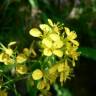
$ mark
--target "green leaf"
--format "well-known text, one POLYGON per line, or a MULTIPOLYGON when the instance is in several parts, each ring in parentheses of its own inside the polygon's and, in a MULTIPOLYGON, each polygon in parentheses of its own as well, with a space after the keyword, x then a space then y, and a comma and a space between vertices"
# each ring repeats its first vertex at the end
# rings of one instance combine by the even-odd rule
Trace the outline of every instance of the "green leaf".
POLYGON ((33 9, 34 8, 38 8, 38 1, 36 0, 29 0, 29 2, 33 9))
POLYGON ((36 95, 38 90, 37 89, 37 88, 32 85, 32 81, 33 82, 30 78, 29 81, 28 79, 26 83, 27 87, 27 91, 29 95, 30 96, 38 96, 36 95))
POLYGON ((85 47, 81 47, 80 49, 79 47, 79 51, 80 51, 82 56, 84 56, 88 58, 90 58, 94 60, 96 60, 96 49, 92 48, 85 47))

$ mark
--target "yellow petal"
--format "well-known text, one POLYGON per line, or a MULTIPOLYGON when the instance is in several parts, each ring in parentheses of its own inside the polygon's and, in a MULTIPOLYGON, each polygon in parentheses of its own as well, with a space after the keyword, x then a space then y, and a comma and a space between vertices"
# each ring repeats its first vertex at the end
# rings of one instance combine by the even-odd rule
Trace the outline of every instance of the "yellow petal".
POLYGON ((9 57, 9 55, 5 55, 4 57, 3 55, 3 63, 6 65, 14 64, 14 60, 9 57))
POLYGON ((45 88, 46 86, 46 84, 43 79, 42 81, 38 82, 37 87, 40 91, 41 90, 45 88))
POLYGON ((47 38, 44 38, 42 41, 42 45, 43 43, 46 47, 51 48, 52 46, 52 41, 47 38))
POLYGON ((55 65, 54 65, 50 68, 49 69, 49 74, 55 74, 57 70, 58 66, 56 63, 55 65))
POLYGON ((63 51, 59 50, 55 50, 54 49, 53 54, 59 57, 62 57, 63 55, 63 51))
POLYGON ((8 63, 10 59, 10 56, 8 54, 4 53, 3 52, 2 59, 5 65, 6 65, 10 64, 8 63))
POLYGON ((53 26, 53 23, 51 19, 48 19, 48 22, 50 26, 53 26))
POLYGON ((70 33, 67 38, 70 40, 72 40, 76 38, 77 36, 78 35, 74 32, 70 32, 70 33))
POLYGON ((50 34, 49 37, 52 39, 50 40, 56 41, 60 40, 60 36, 58 34, 52 33, 54 34, 50 34))
POLYGON ((56 83, 55 82, 57 77, 58 77, 57 73, 58 74, 56 71, 55 73, 49 74, 48 73, 48 78, 50 82, 50 84, 56 83))
POLYGON ((31 55, 30 54, 30 50, 28 48, 24 48, 23 51, 23 53, 27 56, 31 55))
POLYGON ((4 64, 7 65, 14 64, 14 60, 10 58, 8 59, 4 59, 4 64))
POLYGON ((65 31, 67 35, 70 35, 70 29, 68 27, 64 27, 65 31))
POLYGON ((79 42, 75 40, 71 40, 71 41, 74 45, 79 46, 79 42))
POLYGON ((60 34, 60 30, 57 25, 54 25, 53 28, 53 32, 57 32, 55 33, 60 34))
POLYGON ((64 64, 62 63, 58 65, 58 72, 60 72, 64 71, 64 64))
POLYGON ((51 49, 45 48, 43 52, 44 55, 47 56, 51 56, 52 55, 52 51, 50 50, 51 49))
POLYGON ((19 54, 16 58, 17 63, 22 63, 26 61, 27 59, 27 57, 23 54, 19 54))
POLYGON ((43 34, 36 28, 32 28, 29 32, 30 35, 34 37, 39 37, 43 34))
POLYGON ((77 36, 76 32, 72 31, 71 30, 71 34, 73 39, 77 38, 77 36))
POLYGON ((64 73, 62 71, 60 74, 60 79, 61 85, 63 85, 64 77, 64 73))
POLYGON ((49 26, 46 24, 40 24, 40 29, 45 32, 45 33, 50 32, 52 31, 50 26, 49 26))
POLYGON ((27 73, 27 67, 24 65, 17 65, 16 68, 16 72, 22 75, 27 73))
POLYGON ((13 52, 14 51, 10 48, 7 49, 6 47, 5 52, 5 53, 9 55, 10 56, 12 56, 13 52))
POLYGON ((39 69, 35 69, 37 70, 33 71, 32 76, 34 80, 38 80, 42 78, 43 76, 43 72, 39 69))
POLYGON ((63 47, 64 44, 63 41, 59 40, 53 43, 53 45, 54 48, 59 48, 63 47))

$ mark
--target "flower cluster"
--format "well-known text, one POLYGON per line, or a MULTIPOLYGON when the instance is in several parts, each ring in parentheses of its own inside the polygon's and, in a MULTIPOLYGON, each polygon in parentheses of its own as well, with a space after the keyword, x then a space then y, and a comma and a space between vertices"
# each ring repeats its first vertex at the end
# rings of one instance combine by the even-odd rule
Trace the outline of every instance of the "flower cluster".
MULTIPOLYGON (((0 42, 1 48, 0 46, 1 51, 0 56, 0 62, 4 63, 6 65, 15 65, 13 66, 12 67, 13 70, 15 68, 16 73, 23 74, 27 73, 27 68, 25 64, 23 63, 26 62, 28 56, 26 55, 25 51, 29 51, 27 50, 29 49, 25 48, 23 53, 17 54, 15 54, 14 50, 10 47, 15 44, 17 43, 15 42, 10 42, 8 45, 8 47, 6 47, 1 43, 0 42)), ((27 53, 28 55, 28 52, 27 53)), ((2 69, 2 71, 3 71, 3 70, 2 69)))
MULTIPOLYGON (((32 28, 29 32, 30 35, 36 38, 40 38, 38 40, 39 43, 38 43, 40 50, 42 54, 42 56, 45 56, 45 58, 49 58, 47 62, 49 64, 45 64, 48 66, 44 68, 43 69, 43 70, 36 69, 32 74, 33 79, 35 80, 39 80, 39 84, 38 82, 37 87, 39 89, 44 89, 46 87, 48 89, 50 84, 53 84, 59 76, 61 84, 63 85, 63 82, 65 82, 67 78, 70 78, 72 71, 72 70, 75 65, 75 60, 77 60, 80 53, 78 52, 77 51, 79 44, 79 42, 75 39, 77 38, 77 34, 73 31, 69 31, 71 30, 67 27, 63 27, 65 26, 59 24, 58 22, 57 24, 53 23, 49 18, 48 20, 48 24, 40 24, 38 29, 36 28, 32 28), (49 59, 53 57, 58 59, 53 64, 49 59)), ((42 67, 40 68, 42 69, 42 67)))
MULTIPOLYGON (((29 75, 28 77, 29 79, 31 75, 31 79, 33 82, 37 81, 37 88, 40 90, 48 90, 50 89, 50 85, 55 83, 58 77, 61 84, 62 85, 68 78, 69 80, 71 75, 72 77, 72 73, 74 66, 75 68, 75 61, 78 60, 78 57, 80 54, 77 50, 79 46, 79 42, 76 40, 77 36, 76 32, 72 31, 67 27, 66 28, 63 24, 57 23, 53 23, 49 18, 48 20, 48 24, 41 24, 40 23, 39 28, 32 28, 29 32, 30 35, 35 38, 34 42, 30 48, 24 48, 22 53, 20 53, 11 46, 13 46, 17 43, 15 42, 10 42, 6 48, 1 42, 0 45, 0 62, 4 64, 6 66, 12 65, 10 71, 13 72, 12 70, 14 69, 15 75, 18 76, 18 75, 22 77, 21 75, 29 75), (34 66, 38 66, 38 67, 39 68, 31 69, 31 67, 29 67, 34 65, 34 66), (36 49, 34 49, 38 46, 38 50, 36 49), (30 63, 31 62, 29 61, 33 62, 34 63, 30 63), (32 47, 35 46, 37 46, 36 47, 32 47), (28 63, 30 64, 28 65, 27 65, 28 63), (37 52, 34 51, 36 50, 37 52), (41 65, 39 66, 37 65, 41 65)), ((0 69, 0 73, 2 71, 3 73, 3 69, 0 69)), ((3 86, 1 85, 0 85, 1 87, 3 86)), ((0 90, 1 93, 3 94, 0 90)), ((6 96, 8 95, 3 95, 6 96)))

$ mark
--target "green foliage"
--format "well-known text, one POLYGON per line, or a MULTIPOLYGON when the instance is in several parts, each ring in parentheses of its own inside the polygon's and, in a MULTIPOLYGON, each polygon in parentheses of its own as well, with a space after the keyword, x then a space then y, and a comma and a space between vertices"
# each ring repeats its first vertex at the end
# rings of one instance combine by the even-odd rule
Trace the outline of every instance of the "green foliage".
POLYGON ((87 57, 85 58, 89 58, 95 60, 96 60, 96 49, 85 47, 81 47, 83 48, 79 48, 79 50, 81 53, 81 55, 87 57))

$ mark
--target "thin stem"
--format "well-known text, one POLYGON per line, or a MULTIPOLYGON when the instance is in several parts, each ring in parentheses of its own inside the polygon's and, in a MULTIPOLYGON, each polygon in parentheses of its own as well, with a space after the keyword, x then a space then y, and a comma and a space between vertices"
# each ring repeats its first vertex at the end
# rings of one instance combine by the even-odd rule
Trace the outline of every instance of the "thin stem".
POLYGON ((2 48, 2 50, 6 50, 6 48, 1 42, 0 45, 2 48))

